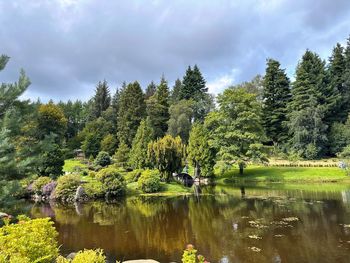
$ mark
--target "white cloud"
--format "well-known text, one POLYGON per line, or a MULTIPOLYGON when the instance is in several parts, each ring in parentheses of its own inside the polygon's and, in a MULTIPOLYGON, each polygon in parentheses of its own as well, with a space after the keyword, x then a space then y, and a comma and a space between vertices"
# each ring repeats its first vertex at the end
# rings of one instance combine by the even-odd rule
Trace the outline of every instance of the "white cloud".
POLYGON ((207 84, 209 91, 209 93, 214 94, 216 95, 220 93, 226 88, 234 84, 235 78, 236 77, 234 77, 237 72, 236 68, 235 70, 234 68, 230 74, 226 74, 219 77, 218 77, 212 81, 209 81, 207 84))

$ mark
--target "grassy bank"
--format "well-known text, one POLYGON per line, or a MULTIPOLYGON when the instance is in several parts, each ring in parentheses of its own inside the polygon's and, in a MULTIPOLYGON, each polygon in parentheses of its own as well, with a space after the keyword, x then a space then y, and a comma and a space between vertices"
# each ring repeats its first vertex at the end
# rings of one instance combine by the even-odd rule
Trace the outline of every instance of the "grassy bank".
POLYGON ((233 169, 227 172, 222 176, 218 177, 217 181, 222 183, 237 182, 274 182, 297 183, 313 183, 336 182, 345 182, 350 183, 350 178, 345 171, 340 169, 336 167, 269 167, 251 166, 253 167, 248 167, 244 170, 244 174, 240 176, 238 169, 233 169))

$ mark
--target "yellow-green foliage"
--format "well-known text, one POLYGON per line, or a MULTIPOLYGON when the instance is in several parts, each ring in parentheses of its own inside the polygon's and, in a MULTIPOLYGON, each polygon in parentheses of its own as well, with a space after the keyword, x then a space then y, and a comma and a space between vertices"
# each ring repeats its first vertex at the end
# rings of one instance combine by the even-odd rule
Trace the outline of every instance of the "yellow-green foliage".
POLYGON ((78 175, 72 174, 68 174, 70 175, 65 175, 58 178, 55 193, 57 199, 68 201, 66 200, 72 200, 75 194, 76 190, 80 184, 80 178, 78 175))
POLYGON ((58 245, 56 239, 58 234, 53 226, 53 222, 48 218, 35 219, 31 220, 27 218, 21 217, 19 223, 6 225, 0 228, 0 262, 26 263, 33 262, 48 263, 53 261, 58 256, 58 245))
POLYGON ((103 188, 103 184, 99 181, 95 180, 92 180, 88 182, 83 186, 86 193, 88 197, 92 199, 97 198, 103 197, 105 194, 105 192, 103 188))
POLYGON ((197 263, 195 262, 202 263, 208 263, 210 262, 206 261, 205 257, 201 255, 198 255, 198 257, 196 257, 197 251, 194 247, 193 245, 189 244, 184 251, 182 258, 182 262, 185 263, 197 263))
POLYGON ((138 180, 138 186, 143 192, 148 193, 153 193, 159 191, 161 187, 160 180, 159 171, 157 170, 149 170, 149 169, 142 172, 140 177, 138 180))
POLYGON ((35 180, 33 184, 33 191, 37 194, 41 194, 42 192, 42 190, 43 186, 44 186, 50 182, 51 182, 51 179, 49 177, 45 176, 41 177, 40 177, 35 180))
POLYGON ((103 187, 103 190, 106 194, 106 198, 111 197, 122 196, 125 194, 126 190, 126 184, 124 178, 117 168, 109 167, 101 170, 96 174, 96 179, 101 182, 103 187))
POLYGON ((127 183, 137 182, 143 171, 142 169, 136 169, 132 171, 131 171, 126 174, 125 179, 127 183))
POLYGON ((56 262, 59 263, 104 263, 106 262, 106 258, 103 252, 103 250, 99 249, 95 250, 89 250, 79 251, 72 261, 70 260, 65 258, 61 256, 57 258, 56 262))

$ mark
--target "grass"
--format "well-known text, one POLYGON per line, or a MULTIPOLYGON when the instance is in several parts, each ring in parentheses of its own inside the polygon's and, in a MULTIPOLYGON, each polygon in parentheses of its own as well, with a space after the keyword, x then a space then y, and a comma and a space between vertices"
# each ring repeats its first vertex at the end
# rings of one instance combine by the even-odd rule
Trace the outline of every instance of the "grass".
POLYGON ((227 172, 222 176, 218 177, 218 182, 270 182, 303 183, 313 183, 336 182, 350 182, 350 177, 347 176, 345 171, 340 169, 336 167, 265 167, 253 166, 245 169, 243 175, 239 175, 238 169, 231 170, 227 172))
POLYGON ((80 167, 82 169, 87 169, 87 165, 82 163, 81 162, 80 160, 72 159, 66 159, 63 168, 64 173, 65 172, 74 172, 76 167, 80 167))
POLYGON ((148 195, 156 196, 154 195, 161 196, 166 196, 183 195, 192 193, 190 188, 184 186, 176 182, 172 182, 168 183, 162 182, 161 185, 161 189, 159 192, 146 194, 139 190, 138 187, 137 182, 135 182, 127 184, 127 191, 128 195, 145 195, 150 196, 148 195))

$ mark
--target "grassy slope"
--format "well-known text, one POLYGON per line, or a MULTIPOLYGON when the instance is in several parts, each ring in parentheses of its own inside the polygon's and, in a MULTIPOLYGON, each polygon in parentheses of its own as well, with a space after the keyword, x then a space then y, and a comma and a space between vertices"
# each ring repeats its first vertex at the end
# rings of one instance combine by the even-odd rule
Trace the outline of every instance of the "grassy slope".
POLYGON ((346 175, 345 171, 335 167, 249 167, 244 170, 244 174, 240 176, 237 169, 232 170, 226 173, 222 176, 218 178, 218 182, 229 181, 240 181, 263 182, 279 182, 312 183, 335 182, 350 182, 350 178, 346 175))
POLYGON ((77 167, 77 166, 82 168, 84 169, 88 167, 84 164, 80 162, 82 161, 73 159, 66 159, 63 168, 64 173, 65 172, 73 172, 75 167, 77 167))
POLYGON ((134 195, 138 194, 147 195, 158 195, 162 196, 181 195, 189 194, 192 192, 191 189, 180 184, 175 182, 168 183, 160 183, 162 184, 161 191, 156 193, 149 194, 145 194, 141 191, 138 189, 137 182, 133 182, 135 183, 130 183, 127 185, 128 191, 128 195, 134 195))

